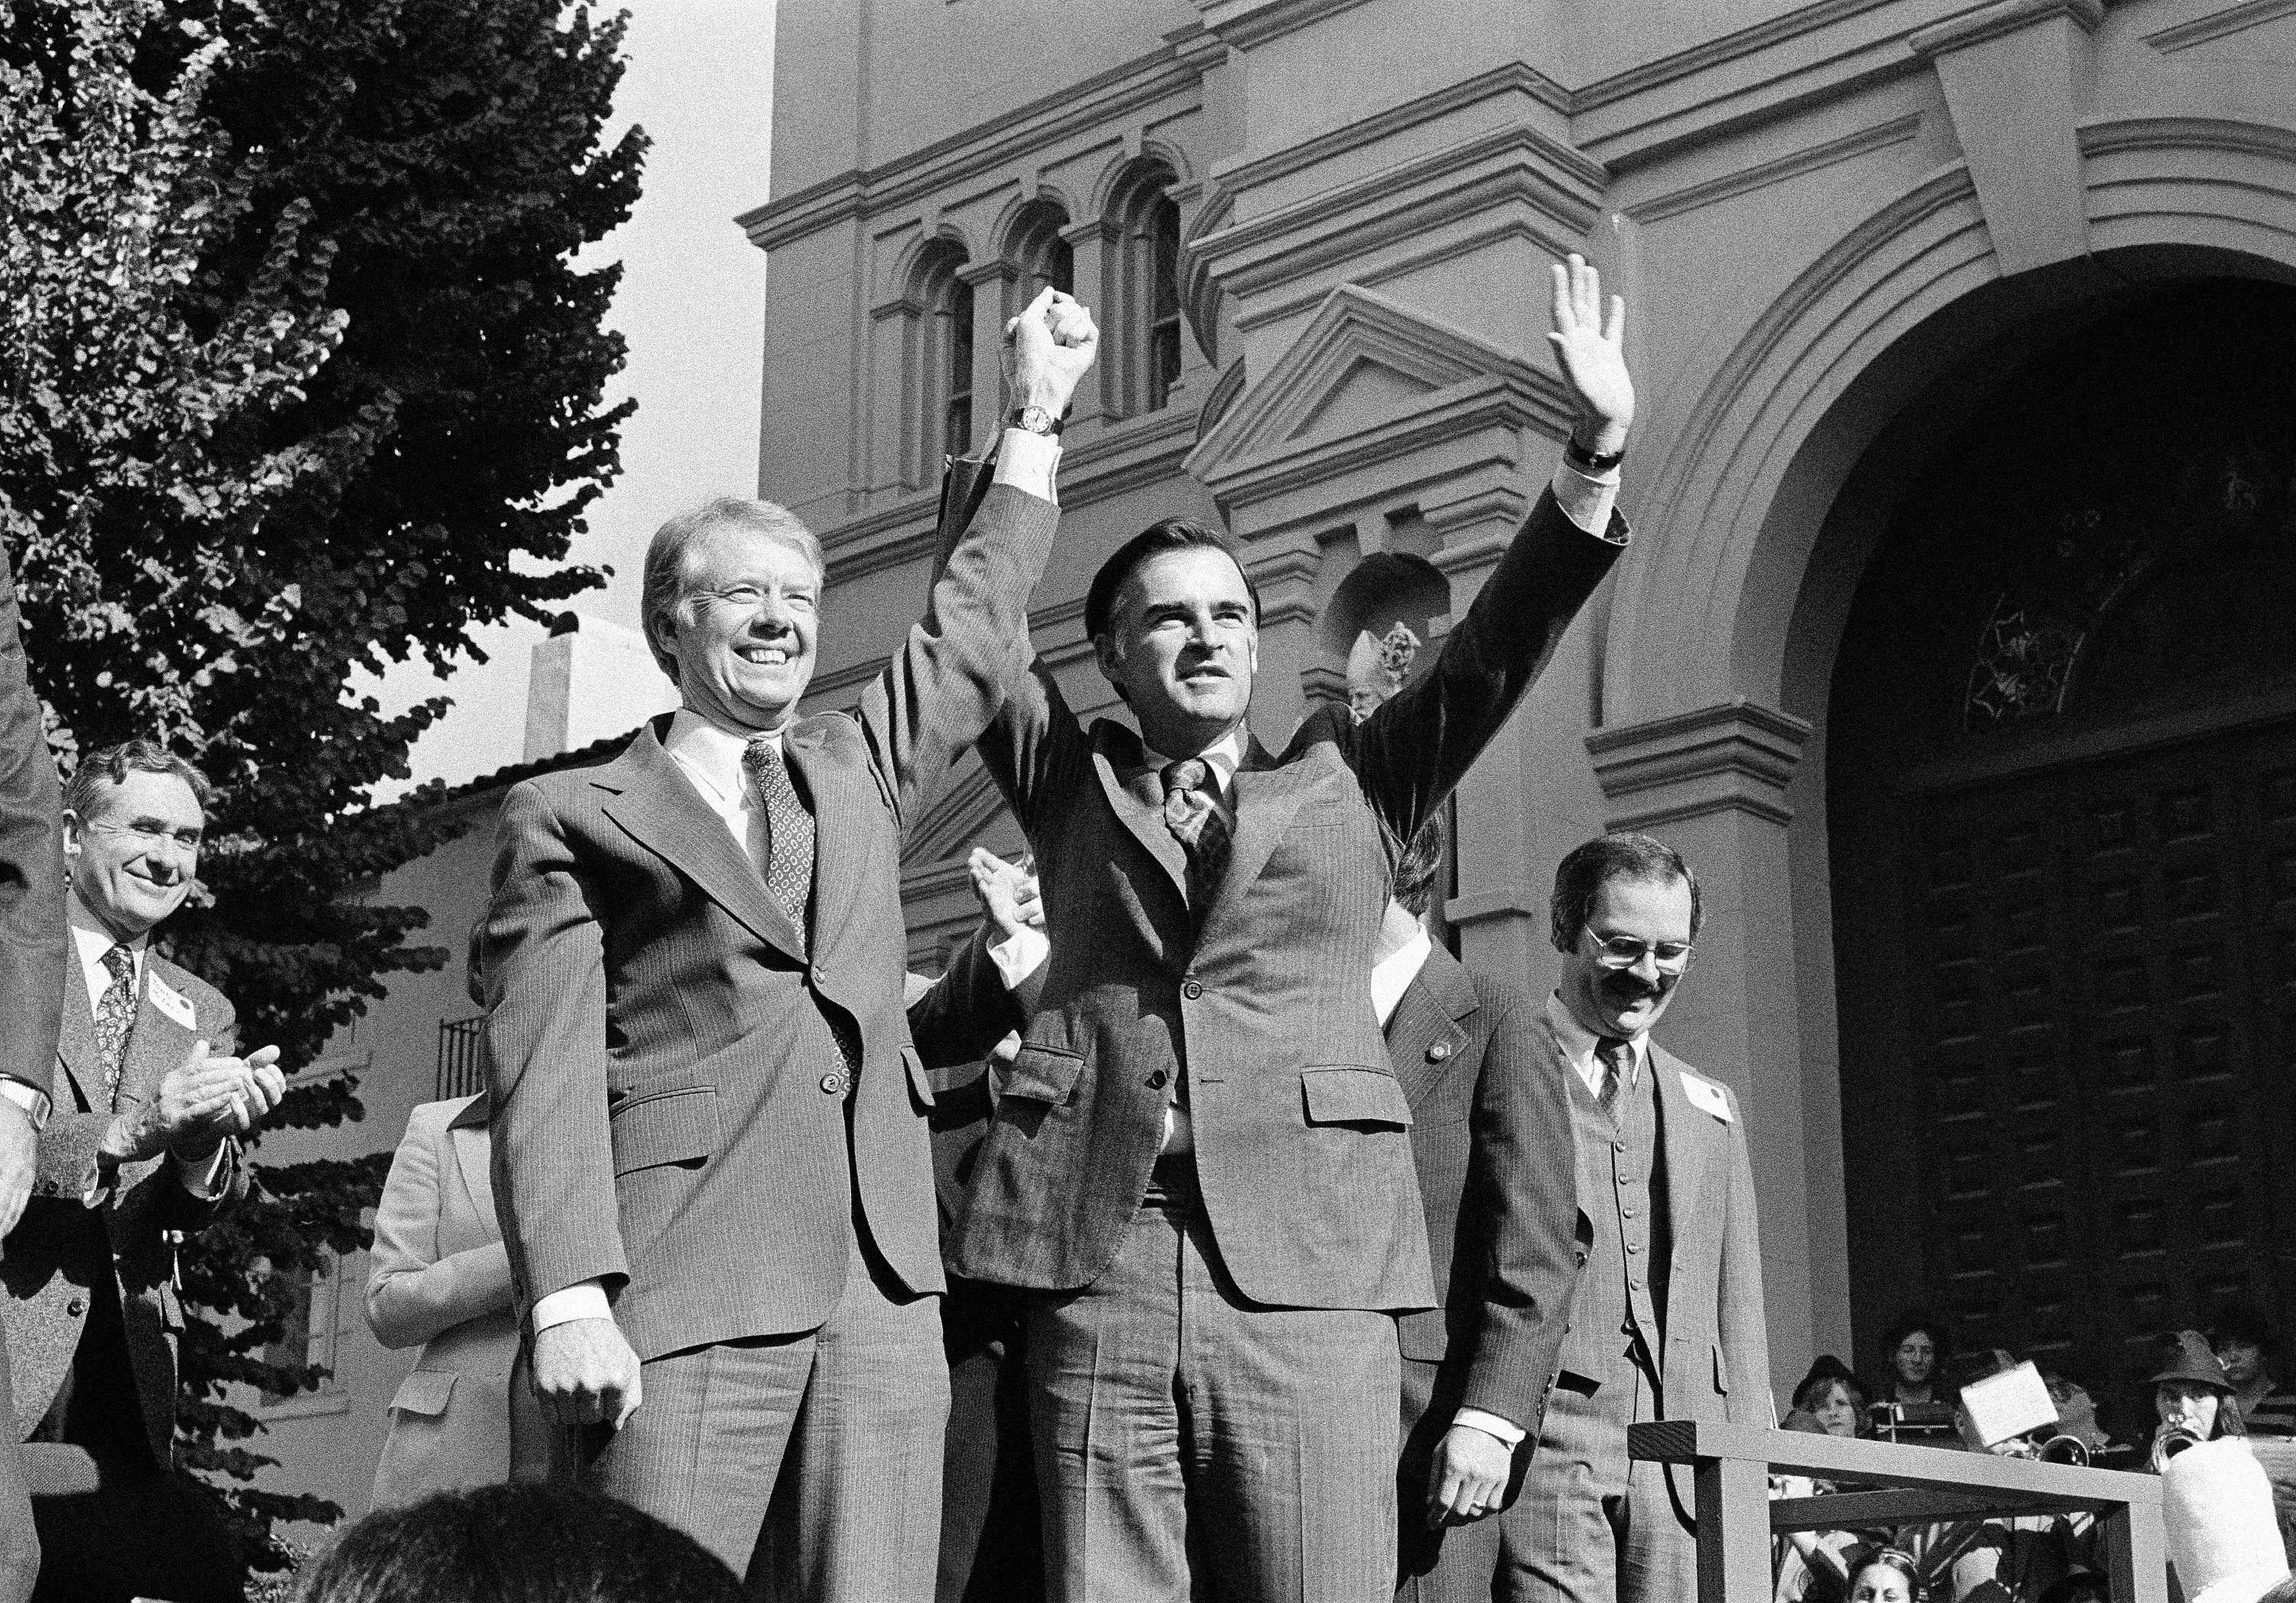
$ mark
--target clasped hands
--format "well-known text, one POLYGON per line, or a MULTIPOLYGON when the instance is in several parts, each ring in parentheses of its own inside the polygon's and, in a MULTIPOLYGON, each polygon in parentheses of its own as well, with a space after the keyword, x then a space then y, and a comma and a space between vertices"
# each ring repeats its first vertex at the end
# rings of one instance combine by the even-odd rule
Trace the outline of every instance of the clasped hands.
POLYGON ((243 1056, 212 1056, 209 1042, 201 1038, 161 1079, 152 1096, 115 1118, 100 1146, 101 1155, 117 1163, 146 1160, 168 1152, 191 1162, 209 1156, 226 1138, 249 1133, 276 1107, 284 1094, 284 1073, 277 1067, 278 1048, 266 1046, 243 1056))

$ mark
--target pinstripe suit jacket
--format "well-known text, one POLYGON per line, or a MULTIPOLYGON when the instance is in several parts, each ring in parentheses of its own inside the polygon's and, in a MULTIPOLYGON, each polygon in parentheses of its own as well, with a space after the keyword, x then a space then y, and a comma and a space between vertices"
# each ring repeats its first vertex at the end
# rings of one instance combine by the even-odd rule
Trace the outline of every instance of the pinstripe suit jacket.
POLYGON ((783 749, 817 821, 811 941, 803 941, 730 834, 663 750, 660 719, 612 762, 524 781, 506 796, 497 832, 493 902, 483 941, 496 1189, 521 1315, 539 1296, 594 1278, 604 1280, 624 1332, 643 1359, 713 1343, 812 1329, 830 1317, 844 1287, 855 1189, 870 1236, 901 1283, 918 1293, 943 1289, 924 1114, 931 1096, 904 1019, 905 935, 898 889, 901 832, 996 707, 1017 669, 1029 595, 1049 552, 1057 508, 1003 486, 992 489, 933 591, 930 611, 850 713, 809 714, 788 726, 783 749), (849 1102, 822 1083, 840 1064, 827 1021, 841 1014, 858 1034, 863 1065, 849 1102))
MULTIPOLYGON (((61 1032, 51 1088, 54 1114, 42 1138, 36 1191, 0 1262, 13 1396, 20 1428, 27 1434, 49 1410, 71 1368, 98 1287, 107 1278, 119 1300, 133 1374, 119 1380, 134 1386, 156 1463, 170 1465, 177 1389, 176 1349, 184 1318, 175 1287, 176 1233, 195 1234, 245 1194, 248 1180, 236 1142, 229 1142, 228 1180, 219 1198, 201 1201, 187 1192, 167 1155, 122 1166, 101 1206, 91 1210, 82 1202, 97 1173, 96 1147, 112 1120, 94 1038, 94 1015, 80 973, 74 965, 63 980, 61 1032)), ((176 965, 147 949, 141 1000, 122 1065, 119 1106, 123 1111, 153 1095, 160 1081, 202 1037, 219 1056, 237 1051, 234 1008, 220 993, 176 965), (154 982, 169 987, 192 1007, 187 1024, 151 999, 154 982)))
POLYGON ((1161 819, 1160 784, 1134 731, 1104 719, 1083 730, 1040 662, 1013 691, 978 747, 1035 848, 1052 943, 1040 1005, 1016 1061, 994 1070, 1000 1096, 952 1250, 951 1268, 967 1278, 1052 1290, 1086 1286, 1110 1263, 1129 1228, 1156 1156, 1170 1076, 1185 1075, 1203 1207, 1226 1267, 1245 1298, 1275 1305, 1402 1310, 1434 1304, 1426 1229, 1406 1132, 1411 1119, 1368 998, 1372 956, 1391 878, 1391 852, 1439 806, 1542 670, 1568 624, 1623 547, 1572 525, 1546 492, 1427 673, 1357 727, 1342 707, 1311 714, 1280 757, 1252 742, 1233 783, 1233 841, 1224 880, 1204 908, 1188 908, 1184 855, 1161 819))
POLYGON ((1535 994, 1469 971, 1439 945, 1399 999, 1385 1029, 1390 1056, 1413 1112, 1411 1144, 1426 1214, 1440 1307, 1405 1316, 1398 1331, 1404 1358, 1443 1364, 1459 1377, 1458 1405, 1488 1410, 1536 1434, 1561 1350, 1580 1260, 1578 1245, 1573 1120, 1566 1086, 1549 1069, 1542 1005, 1535 994))

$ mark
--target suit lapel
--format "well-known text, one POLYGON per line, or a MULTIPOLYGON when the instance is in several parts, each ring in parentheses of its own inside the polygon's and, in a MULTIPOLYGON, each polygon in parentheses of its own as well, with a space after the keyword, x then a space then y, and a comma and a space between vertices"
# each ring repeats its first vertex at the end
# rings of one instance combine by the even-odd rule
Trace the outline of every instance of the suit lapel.
MULTIPOLYGON (((116 1112, 144 1102, 154 1094, 161 1079, 182 1060, 198 1038, 196 1016, 193 1027, 186 1027, 152 1004, 150 993, 154 978, 169 978, 158 973, 162 961, 147 949, 143 965, 138 1007, 124 1057, 116 1112)), ((97 1091, 101 1093, 102 1078, 99 1065, 95 1079, 97 1091)))
POLYGON ((1439 949, 1433 951, 1398 1001, 1387 1031, 1391 1066, 1414 1111, 1426 1106, 1454 1065, 1463 1058, 1470 1039, 1464 1022, 1478 1010, 1479 1003, 1456 961, 1439 949))
POLYGON ((791 921, 724 825, 660 745, 659 722, 641 732, 624 755, 601 771, 594 783, 619 792, 603 804, 603 811, 631 837, 673 865, 758 937, 801 962, 804 943, 791 921))
MULTIPOLYGON (((68 966, 58 1052, 60 1061, 80 1104, 92 1111, 99 1110, 103 1091, 103 1079, 96 1048, 93 1010, 89 1003, 77 944, 68 945, 68 966)), ((59 1097, 55 1103, 60 1109, 64 1100, 59 1097)))
POLYGON ((1716 1148, 1720 1126, 1711 1114, 1691 1104, 1682 1088, 1683 1064, 1652 1041, 1648 1066, 1657 1076, 1662 1131, 1660 1143, 1666 1171, 1669 1213, 1676 1222, 1674 1234, 1677 1245, 1688 1235, 1685 1223, 1705 1213, 1699 1195, 1709 1159, 1716 1148))
MULTIPOLYGON (((784 741, 784 752, 809 799, 816 826, 814 876, 810 895, 814 947, 818 953, 836 950, 857 895, 867 880, 866 834, 859 825, 871 810, 882 810, 881 795, 868 777, 832 760, 823 748, 819 730, 808 730, 784 741)), ((824 970, 834 976, 837 966, 824 964, 824 970)))
POLYGON ((1093 762, 1103 790, 1115 816, 1161 867, 1185 905, 1186 894, 1186 864, 1185 852, 1163 820, 1160 777, 1146 765, 1137 740, 1130 732, 1103 720, 1095 725, 1093 762))
POLYGON ((468 1208, 483 1223, 490 1238, 500 1239, 502 1232, 491 1190, 488 1123, 489 1096, 483 1091, 448 1123, 448 1141, 468 1208))
POLYGON ((1218 907, 1252 884, 1275 852, 1301 802, 1309 781, 1298 765, 1279 767, 1255 738, 1249 741, 1244 761, 1232 778, 1231 799, 1234 819, 1229 855, 1213 905, 1218 907))

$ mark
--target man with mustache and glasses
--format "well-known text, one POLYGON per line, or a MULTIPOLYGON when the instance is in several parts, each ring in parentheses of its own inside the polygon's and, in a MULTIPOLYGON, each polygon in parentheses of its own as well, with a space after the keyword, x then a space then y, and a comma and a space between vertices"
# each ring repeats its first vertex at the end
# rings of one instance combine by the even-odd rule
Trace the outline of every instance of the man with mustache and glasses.
POLYGON ((1514 711, 1627 538, 1611 505, 1635 397, 1622 354, 1623 307, 1578 258, 1554 269, 1551 343, 1578 417, 1565 459, 1479 594, 1422 675, 1357 724, 1342 705, 1312 714, 1277 755, 1248 728, 1259 613, 1242 553, 1218 529, 1167 519, 1117 548, 1089 585, 1083 620, 1099 667, 1136 721, 1080 724, 1040 660, 977 743, 1036 851, 1051 948, 1034 1016, 1014 1060, 990 1069, 996 1101, 947 1254, 954 1274, 1025 1290, 1032 1422, 1052 1598, 1372 1603, 1393 1594, 1400 1361, 1395 1317, 1437 1303, 1407 1130, 1413 1121, 1371 1004, 1373 964, 1395 859, 1514 711))
POLYGON ((1555 1377, 1515 1501, 1500 1514, 1502 1559, 1488 1596, 1546 1603, 1670 1603, 1696 1594, 1695 1499, 1688 1473, 1628 1459, 1628 1426, 1666 1417, 1768 1426, 1773 1421, 1751 1172, 1739 1104, 1729 1088, 1692 1069, 1649 1039, 1689 967, 1702 913, 1698 883, 1680 854, 1650 835, 1606 834, 1573 850, 1558 867, 1551 904, 1552 941, 1563 958, 1560 983, 1545 1008, 1549 1071, 1564 1080, 1576 1132, 1578 1236, 1583 1255, 1555 1377))

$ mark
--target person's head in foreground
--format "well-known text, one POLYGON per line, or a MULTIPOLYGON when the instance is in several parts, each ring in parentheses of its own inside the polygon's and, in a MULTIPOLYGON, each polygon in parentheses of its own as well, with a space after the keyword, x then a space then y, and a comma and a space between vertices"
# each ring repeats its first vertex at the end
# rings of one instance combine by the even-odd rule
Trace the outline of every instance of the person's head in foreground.
POLYGON ((2234 1390, 2206 1338, 2199 1332, 2188 1330, 2163 1335, 2164 1367, 2151 1377, 2155 1410, 2162 1432, 2184 1432, 2202 1441, 2247 1434, 2233 1395, 2234 1390))
POLYGON ((1689 965, 1702 917, 1699 887, 1687 864, 1676 851, 1647 834, 1613 834, 1586 843, 1567 854, 1557 868, 1550 906, 1552 943, 1564 958, 1558 991, 1565 1006, 1579 1024, 1598 1037, 1630 1040, 1649 1032, 1663 1014, 1689 965))
POLYGON ((1848 1593, 1850 1603, 1926 1603, 1926 1594, 1914 1558, 1901 1550, 1887 1548, 1875 1551, 1858 1562, 1849 1574, 1848 1593))
POLYGON ((689 1536, 633 1507, 594 1492, 547 1485, 504 1484, 437 1494, 404 1508, 376 1511, 353 1525, 305 1578, 297 1593, 298 1603, 739 1603, 744 1595, 739 1579, 689 1536))

